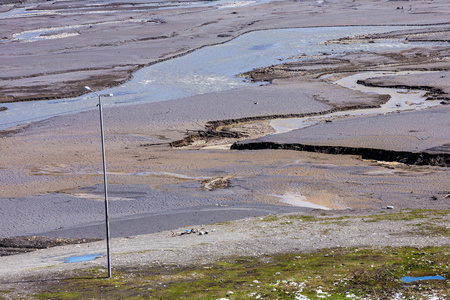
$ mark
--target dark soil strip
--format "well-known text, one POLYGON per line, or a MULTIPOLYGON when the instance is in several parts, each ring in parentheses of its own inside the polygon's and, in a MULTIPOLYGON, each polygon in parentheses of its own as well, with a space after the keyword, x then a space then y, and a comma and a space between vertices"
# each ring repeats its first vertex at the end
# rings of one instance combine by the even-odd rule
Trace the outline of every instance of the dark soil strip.
POLYGON ((101 239, 87 238, 59 238, 36 236, 19 236, 13 237, 0 238, 0 256, 5 256, 28 252, 34 251, 39 249, 43 249, 52 247, 73 244, 78 244, 91 242, 100 240, 101 239))
POLYGON ((206 140, 226 138, 240 138, 245 136, 239 133, 230 130, 224 127, 232 125, 242 124, 250 122, 254 122, 287 118, 299 118, 324 115, 339 111, 373 108, 380 107, 377 105, 356 105, 354 106, 347 106, 339 108, 335 108, 320 112, 297 114, 287 114, 277 115, 257 116, 223 120, 209 121, 206 125, 205 130, 198 130, 194 132, 187 130, 187 135, 184 139, 171 142, 170 146, 175 148, 187 146, 198 140, 206 140))
POLYGON ((449 95, 442 90, 438 88, 427 86, 418 86, 398 85, 378 84, 374 84, 366 81, 364 80, 357 80, 357 84, 360 84, 369 87, 390 88, 394 89, 417 90, 427 91, 426 96, 428 101, 429 100, 442 100, 446 101, 450 100, 447 96, 449 95))
POLYGON ((417 152, 397 151, 380 149, 347 147, 339 146, 323 146, 299 144, 281 144, 270 142, 244 142, 246 141, 233 144, 231 148, 233 150, 250 150, 273 149, 293 150, 300 151, 324 153, 330 154, 351 155, 357 155, 364 159, 369 159, 383 161, 399 162, 401 163, 415 165, 425 165, 446 167, 450 166, 450 153, 437 153, 417 152))

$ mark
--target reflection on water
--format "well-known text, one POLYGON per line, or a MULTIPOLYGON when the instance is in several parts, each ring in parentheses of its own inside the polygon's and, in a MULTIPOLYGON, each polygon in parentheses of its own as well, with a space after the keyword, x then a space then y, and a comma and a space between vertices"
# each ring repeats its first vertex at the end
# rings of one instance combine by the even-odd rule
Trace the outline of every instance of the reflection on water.
POLYGON ((98 254, 94 254, 79 256, 72 256, 64 260, 65 263, 69 263, 84 262, 93 260, 97 258, 105 256, 104 255, 100 253, 98 254))
MULTIPOLYGON (((99 92, 103 93, 112 93, 117 96, 103 100, 103 105, 107 107, 147 103, 176 99, 201 94, 254 85, 259 83, 253 83, 236 76, 241 73, 257 68, 289 61, 288 57, 301 56, 307 58, 313 56, 321 55, 325 58, 351 51, 381 51, 394 48, 405 49, 419 46, 405 43, 401 40, 391 40, 378 43, 326 44, 325 41, 342 37, 394 31, 399 27, 391 27, 361 26, 359 27, 329 27, 269 30, 248 33, 224 44, 207 47, 203 48, 184 56, 147 67, 136 72, 132 80, 120 86, 99 92)), ((53 116, 95 109, 96 97, 93 93, 76 98, 48 101, 39 101, 4 104, 9 109, 1 113, 0 129, 24 123, 48 118, 53 116)), ((401 29, 415 28, 406 26, 401 29)))

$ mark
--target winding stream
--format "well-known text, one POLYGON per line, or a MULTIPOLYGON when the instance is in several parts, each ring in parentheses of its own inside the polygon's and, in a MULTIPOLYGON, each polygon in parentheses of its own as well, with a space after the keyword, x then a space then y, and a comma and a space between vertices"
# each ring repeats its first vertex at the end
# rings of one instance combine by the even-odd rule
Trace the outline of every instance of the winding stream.
MULTIPOLYGON (((108 107, 139 104, 171 100, 212 92, 226 90, 260 84, 248 81, 235 75, 257 68, 290 61, 287 57, 293 57, 301 55, 306 59, 319 55, 325 58, 333 57, 346 52, 357 51, 380 51, 394 49, 401 50, 421 46, 417 43, 406 43, 402 40, 396 39, 385 40, 375 43, 365 43, 343 44, 323 43, 326 41, 347 36, 352 36, 393 31, 399 28, 394 26, 357 26, 353 27, 324 27, 289 29, 267 30, 248 33, 226 43, 202 48, 187 55, 144 68, 136 72, 132 80, 120 86, 102 91, 100 93, 112 93, 115 97, 104 99, 104 106, 108 107)), ((36 101, 2 104, 9 109, 0 113, 0 129, 49 118, 55 116, 80 112, 97 108, 93 93, 76 98, 45 101, 36 101)), ((347 84, 346 80, 350 82, 349 88, 359 78, 355 76, 343 80, 338 84, 347 84)), ((417 27, 411 26, 402 26, 401 29, 411 29, 417 27)), ((366 87, 357 87, 361 89, 366 87)))
MULTIPOLYGON (((364 72, 349 76, 336 81, 334 83, 347 88, 367 93, 378 94, 386 94, 390 96, 389 100, 378 108, 373 108, 341 111, 315 117, 280 119, 271 121, 270 125, 275 129, 277 134, 316 125, 326 120, 351 116, 357 116, 383 114, 407 110, 417 110, 440 105, 441 100, 425 101, 425 97, 426 91, 420 91, 416 90, 412 91, 401 89, 369 87, 355 83, 359 80, 363 80, 369 78, 373 78, 391 75, 405 75, 423 73, 431 73, 429 72, 412 71, 394 72, 384 72, 364 72)), ((326 79, 326 76, 321 77, 326 79)))

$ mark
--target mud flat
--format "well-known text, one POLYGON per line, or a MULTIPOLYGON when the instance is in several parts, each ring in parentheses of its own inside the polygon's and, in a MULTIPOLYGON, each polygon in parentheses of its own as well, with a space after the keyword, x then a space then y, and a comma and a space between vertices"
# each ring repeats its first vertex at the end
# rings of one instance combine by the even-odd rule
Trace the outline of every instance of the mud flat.
MULTIPOLYGON (((96 90, 126 82, 137 68, 184 54, 207 45, 222 43, 250 31, 275 28, 319 26, 386 25, 427 25, 419 29, 326 41, 331 44, 367 43, 367 50, 323 53, 314 57, 292 52, 292 58, 282 57, 279 64, 251 70, 241 75, 257 85, 161 102, 104 109, 110 203, 111 231, 117 243, 126 244, 120 251, 127 261, 129 241, 136 241, 135 250, 149 249, 149 240, 160 240, 168 234, 162 231, 254 216, 292 212, 320 215, 324 211, 314 211, 312 207, 326 208, 334 214, 378 213, 387 209, 433 209, 445 211, 449 209, 448 164, 414 164, 381 160, 378 156, 366 160, 358 153, 343 155, 289 150, 229 151, 229 145, 250 143, 240 140, 253 139, 282 144, 300 144, 339 149, 343 147, 413 153, 448 154, 449 134, 447 81, 449 65, 448 30, 449 8, 446 1, 412 2, 411 8, 399 9, 396 1, 326 1, 321 4, 315 1, 276 1, 259 5, 224 8, 209 7, 127 11, 118 6, 113 13, 98 7, 69 8, 71 1, 63 1, 53 10, 48 2, 36 10, 50 11, 51 19, 31 12, 29 17, 8 17, 2 23, 4 36, 0 48, 3 57, 1 90, 4 101, 58 98, 76 95, 87 84, 96 90), (419 75, 366 78, 365 85, 410 88, 411 94, 418 87, 429 87, 431 101, 443 102, 436 107, 389 114, 327 119, 316 125, 277 135, 270 123, 276 119, 317 115, 378 107, 389 99, 384 95, 366 93, 334 84, 335 80, 363 72, 376 71, 419 71, 434 71, 419 75), (16 34, 61 25, 78 28, 63 28, 54 39, 31 41, 14 40, 16 34), (371 44, 389 43, 393 38, 404 43, 419 43, 412 49, 388 49, 372 52, 371 44), (182 147, 171 147, 188 137, 182 147), (154 232, 152 237, 133 237, 154 232)), ((92 110, 22 124, 1 132, 0 201, 0 231, 4 237, 39 235, 70 238, 103 238, 103 201, 98 115, 93 97, 92 110)), ((54 247, 55 257, 75 255, 77 249, 87 252, 103 248, 100 243, 64 247, 64 254, 54 247)), ((344 244, 349 232, 342 233, 343 239, 326 245, 332 247, 359 245, 360 236, 368 236, 363 225, 355 242, 344 244)), ((413 241, 423 246, 449 243, 446 239, 419 238, 413 241)), ((53 251, 25 254, 23 261, 34 263, 53 251)), ((242 254, 264 253, 256 240, 242 254)), ((300 251, 317 250, 317 241, 308 240, 300 251)), ((22 266, 16 278, 37 274, 22 266)), ((411 244, 410 235, 406 234, 396 245, 411 244)), ((181 244, 169 243, 165 249, 182 249, 181 244)), ((401 229, 386 222, 386 231, 401 229)), ((8 266, 14 265, 15 258, 4 259, 8 266)), ((377 242, 364 240, 361 244, 372 246, 377 242)), ((257 219, 250 219, 242 222, 258 224, 257 219)), ((270 231, 263 243, 274 237, 270 231)), ((279 251, 297 248, 292 244, 279 251)), ((392 236, 382 240, 388 246, 392 236)), ((166 262, 177 262, 173 257, 168 257, 166 262)))
MULTIPOLYGON (((355 4, 352 0, 322 2, 312 1, 202 1, 188 6, 186 1, 168 2, 164 5, 157 1, 145 1, 136 0, 125 4, 113 0, 101 6, 94 1, 75 2, 65 1, 54 4, 46 2, 28 1, 23 4, 12 1, 2 2, 0 53, 2 57, 0 92, 2 102, 71 97, 83 93, 82 87, 88 84, 95 90, 118 85, 130 79, 132 73, 141 67, 182 55, 207 45, 223 43, 247 32, 272 28, 283 28, 325 26, 376 25, 410 25, 445 24, 448 20, 448 8, 444 0, 429 3, 418 1, 403 9, 397 9, 400 5, 394 1, 359 1, 355 4)), ((448 35, 441 30, 424 35, 422 31, 410 34, 410 41, 431 41, 448 39, 448 35)))
MULTIPOLYGON (((297 54, 299 60, 254 70, 243 75, 255 81, 270 81, 271 85, 257 86, 204 94, 178 100, 134 106, 112 108, 105 111, 109 177, 112 188, 112 219, 208 205, 226 206, 248 204, 288 205, 280 202, 280 197, 289 194, 312 203, 333 209, 360 208, 376 208, 388 206, 423 208, 446 208, 448 190, 441 178, 448 175, 448 168, 388 164, 362 159, 357 155, 348 157, 287 151, 229 152, 214 149, 241 139, 263 136, 275 132, 270 126, 259 124, 261 120, 324 114, 358 108, 376 107, 387 101, 386 96, 365 93, 338 86, 331 81, 331 77, 340 78, 363 71, 382 71, 427 70, 436 72, 417 76, 383 77, 367 83, 382 85, 430 86, 440 91, 440 101, 446 102, 448 57, 448 47, 441 45, 447 41, 447 27, 430 25, 413 30, 398 30, 394 33, 359 36, 326 41, 331 44, 348 45, 365 41, 368 51, 346 52, 305 57, 297 54), (432 40, 432 46, 419 44, 412 50, 387 49, 377 52, 370 51, 370 45, 388 43, 391 39, 410 40, 419 37, 423 40, 432 40), (170 148, 188 135, 197 143, 184 148, 170 148), (226 184, 209 189, 203 188, 222 179, 226 184), (207 131, 212 127, 218 134, 211 136, 207 131), (239 132, 233 137, 222 133, 239 132), (196 138, 196 132, 208 134, 196 138)), ((102 221, 101 186, 97 110, 32 123, 3 131, 1 146, 3 166, 1 195, 6 217, 12 219, 1 224, 5 236, 37 234, 59 229, 67 229, 102 221)), ((445 104, 422 112, 403 112, 398 115, 374 116, 329 122, 276 137, 294 143, 316 144, 320 146, 378 149, 397 151, 424 151, 445 152, 448 142, 445 104)), ((228 40, 247 31, 279 27, 302 26, 304 21, 288 16, 308 6, 302 13, 310 16, 313 25, 349 25, 366 24, 354 14, 373 9, 370 2, 355 6, 349 2, 317 4, 283 1, 255 6, 243 6, 232 10, 211 8, 199 12, 195 9, 185 14, 185 8, 158 11, 166 20, 157 24, 161 30, 176 20, 200 14, 207 20, 213 10, 235 25, 234 18, 259 21, 239 28, 230 27, 228 40), (269 24, 275 16, 279 19, 276 26, 269 24), (341 16, 330 23, 330 16, 341 16)), ((397 10, 389 0, 381 9, 387 19, 381 23, 378 17, 368 21, 371 25, 402 24, 429 24, 417 12, 429 13, 431 7, 418 3, 414 12, 397 10)), ((189 41, 189 48, 163 57, 170 58, 221 39, 217 34, 227 28, 226 24, 211 23, 200 27, 191 26, 192 32, 207 30, 189 41)), ((27 44, 28 49, 51 52, 57 41, 10 42, 14 33, 33 29, 9 26, 10 34, 0 48, 27 44)), ((110 50, 132 53, 156 53, 149 48, 143 52, 130 43, 118 43, 95 47, 110 54, 110 50)), ((23 67, 9 70, 8 84, 13 88, 14 76, 32 69, 23 67)), ((152 45, 171 45, 172 51, 178 45, 172 38, 152 40, 152 45)), ((70 64, 52 64, 47 73, 58 73, 50 70, 56 66, 70 70, 70 64)), ((96 57, 91 46, 78 50, 96 57)), ((62 6, 52 22, 68 12, 62 6)), ((184 31, 179 31, 176 38, 191 36, 184 31)), ((112 18, 98 11, 96 18, 112 18)), ((444 5, 436 20, 446 15, 444 5)), ((116 26, 113 22, 103 25, 108 30, 116 26)), ((40 15, 31 15, 29 20, 40 20, 40 15)), ((129 24, 125 22, 116 28, 125 29, 129 24)), ((67 36, 62 40, 68 42, 75 37, 67 36)), ((10 17, 8 23, 22 18, 10 17)), ((78 88, 87 81, 78 80, 78 88)), ((35 78, 22 73, 21 78, 35 78)), ((53 84, 53 77, 45 77, 53 84)), ((122 60, 120 54, 114 62, 122 60)), ((193 24, 199 20, 188 19, 193 24)), ((106 32, 101 38, 109 38, 106 32)), ((46 6, 39 11, 51 9, 46 6)), ((107 61, 99 58, 98 63, 107 61)))

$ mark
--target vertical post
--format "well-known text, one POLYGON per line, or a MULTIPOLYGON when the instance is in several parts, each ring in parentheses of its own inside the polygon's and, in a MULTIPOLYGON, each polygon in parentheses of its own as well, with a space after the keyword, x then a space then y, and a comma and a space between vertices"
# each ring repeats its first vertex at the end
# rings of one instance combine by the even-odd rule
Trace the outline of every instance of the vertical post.
POLYGON ((104 187, 105 217, 106 231, 107 253, 107 258, 108 278, 111 278, 111 267, 110 246, 110 240, 109 217, 108 197, 107 186, 106 164, 105 145, 104 138, 103 119, 103 115, 102 108, 101 97, 112 97, 114 94, 99 94, 93 91, 88 85, 83 88, 87 91, 92 92, 97 95, 98 99, 98 103, 100 119, 101 139, 102 148, 103 168, 104 187))
POLYGON ((101 99, 101 95, 97 94, 98 96, 98 102, 100 119, 101 139, 102 148, 103 166, 104 189, 105 212, 106 233, 107 251, 107 260, 108 274, 108 278, 111 278, 111 269, 110 246, 110 241, 109 218, 109 214, 107 186, 106 165, 105 145, 104 138, 103 121, 103 117, 101 99))

